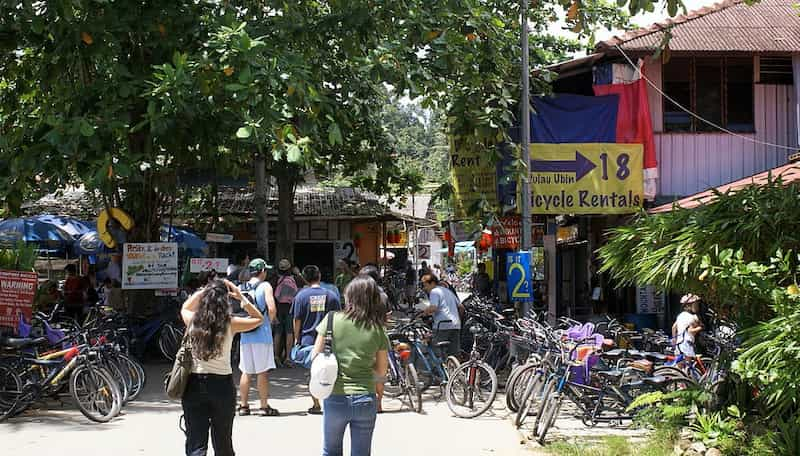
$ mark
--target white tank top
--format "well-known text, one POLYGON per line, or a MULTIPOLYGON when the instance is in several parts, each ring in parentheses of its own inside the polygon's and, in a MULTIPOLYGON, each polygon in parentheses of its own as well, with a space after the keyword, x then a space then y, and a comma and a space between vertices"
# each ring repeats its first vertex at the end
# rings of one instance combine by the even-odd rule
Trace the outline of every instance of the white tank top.
POLYGON ((193 360, 192 373, 202 374, 228 375, 232 374, 232 370, 230 358, 233 335, 230 324, 227 329, 227 333, 223 341, 221 352, 219 356, 205 361, 196 358, 193 352, 193 360))

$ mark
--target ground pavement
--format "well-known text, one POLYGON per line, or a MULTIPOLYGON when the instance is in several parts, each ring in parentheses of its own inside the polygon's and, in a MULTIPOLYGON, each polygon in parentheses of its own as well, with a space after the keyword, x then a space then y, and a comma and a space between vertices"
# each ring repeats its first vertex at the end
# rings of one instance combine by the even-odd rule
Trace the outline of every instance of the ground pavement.
MULTIPOLYGON (((165 400, 161 385, 162 377, 169 365, 148 366, 148 386, 141 398, 125 407, 123 415, 106 424, 90 423, 70 402, 62 406, 52 402, 46 409, 29 412, 0 425, 0 444, 5 455, 34 454, 53 454, 89 456, 180 455, 183 451, 184 436, 178 428, 181 407, 179 403, 165 400)), ((453 417, 444 400, 438 401, 430 394, 424 403, 425 414, 419 415, 410 411, 397 400, 385 400, 384 405, 386 413, 379 415, 373 442, 373 454, 378 456, 439 455, 480 456, 484 455, 529 456, 536 453, 520 444, 519 435, 507 418, 507 411, 500 405, 505 401, 499 396, 494 410, 479 418, 466 420, 453 417)), ((300 456, 321 454, 321 438, 322 417, 306 415, 311 402, 306 394, 305 372, 300 369, 280 369, 273 372, 270 404, 281 411, 282 417, 237 417, 234 426, 234 445, 238 455, 290 454, 300 456)), ((253 390, 250 403, 256 407, 255 394, 253 390)), ((345 437, 346 455, 350 451, 345 437)))

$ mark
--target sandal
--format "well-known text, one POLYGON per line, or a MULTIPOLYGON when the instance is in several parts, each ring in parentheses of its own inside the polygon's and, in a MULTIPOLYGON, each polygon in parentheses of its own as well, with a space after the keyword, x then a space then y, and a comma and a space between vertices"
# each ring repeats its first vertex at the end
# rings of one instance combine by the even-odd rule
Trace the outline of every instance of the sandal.
POLYGON ((256 411, 257 416, 265 417, 269 416, 270 417, 275 417, 280 416, 280 414, 278 410, 273 408, 269 406, 265 407, 267 408, 261 408, 256 411))
POLYGON ((323 413, 321 408, 319 407, 313 407, 309 409, 308 410, 308 414, 313 415, 322 415, 323 413))
POLYGON ((239 405, 237 408, 237 414, 240 416, 249 416, 251 413, 249 406, 250 405, 239 405))

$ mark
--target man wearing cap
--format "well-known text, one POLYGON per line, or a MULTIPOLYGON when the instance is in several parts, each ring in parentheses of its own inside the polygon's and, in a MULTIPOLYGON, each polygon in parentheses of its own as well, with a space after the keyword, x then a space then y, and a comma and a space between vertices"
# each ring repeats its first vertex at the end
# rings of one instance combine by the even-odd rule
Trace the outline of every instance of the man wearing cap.
POLYGON ((299 287, 292 271, 292 265, 290 261, 284 258, 279 261, 278 268, 278 277, 275 288, 274 294, 277 305, 277 321, 273 323, 274 327, 277 356, 280 363, 290 368, 290 352, 293 345, 293 323, 291 315, 291 307, 299 287))
POLYGON ((260 416, 278 416, 280 412, 268 405, 269 387, 268 372, 275 368, 272 330, 269 321, 275 321, 277 313, 272 287, 266 279, 268 266, 264 259, 256 258, 249 263, 249 269, 252 275, 249 281, 240 285, 240 289, 247 295, 253 298, 255 306, 270 319, 254 330, 241 334, 240 345, 240 363, 239 368, 241 372, 240 385, 240 404, 237 410, 240 416, 251 415, 248 400, 251 375, 257 375, 257 385, 260 401, 260 407, 256 413, 260 416))

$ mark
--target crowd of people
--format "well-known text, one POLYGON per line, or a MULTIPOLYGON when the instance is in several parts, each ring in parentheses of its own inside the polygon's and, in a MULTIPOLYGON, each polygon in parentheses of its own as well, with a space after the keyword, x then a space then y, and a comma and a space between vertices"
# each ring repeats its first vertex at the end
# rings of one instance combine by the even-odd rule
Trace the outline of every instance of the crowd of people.
MULTIPOLYGON (((323 351, 325 331, 331 318, 332 350, 338 362, 338 375, 331 395, 322 401, 310 394, 311 405, 308 414, 323 414, 323 455, 341 455, 344 430, 349 426, 351 434, 351 455, 369 455, 377 414, 381 412, 383 385, 386 379, 389 343, 385 330, 390 312, 388 297, 380 285, 380 271, 376 264, 368 264, 356 269, 345 261, 338 262, 334 284, 324 284, 319 267, 307 265, 301 271, 286 259, 279 260, 275 271, 262 259, 245 257, 226 271, 227 279, 209 273, 200 280, 201 285, 183 304, 181 315, 187 327, 193 350, 194 362, 187 389, 182 401, 186 423, 186 454, 193 456, 207 454, 209 430, 215 455, 233 455, 232 431, 235 415, 280 416, 281 412, 269 404, 269 372, 279 366, 308 369, 315 356, 323 351), (230 358, 233 336, 240 333, 240 377, 238 403, 230 358), (259 398, 258 408, 251 408, 249 400, 250 385, 254 376, 259 398)), ((416 289, 418 279, 431 304, 421 310, 433 317, 435 341, 451 341, 448 350, 458 350, 461 323, 459 298, 425 265, 420 271, 414 271, 410 264, 407 285, 416 289)))

